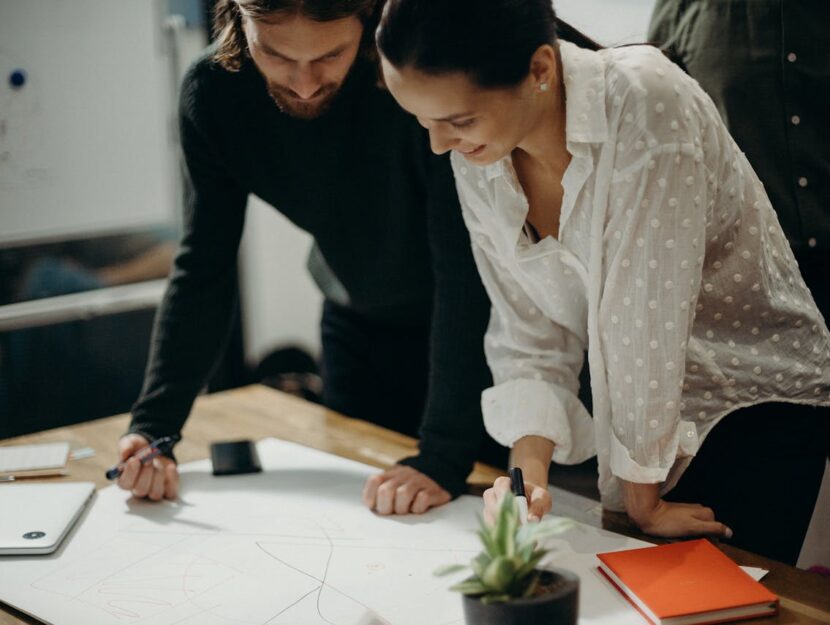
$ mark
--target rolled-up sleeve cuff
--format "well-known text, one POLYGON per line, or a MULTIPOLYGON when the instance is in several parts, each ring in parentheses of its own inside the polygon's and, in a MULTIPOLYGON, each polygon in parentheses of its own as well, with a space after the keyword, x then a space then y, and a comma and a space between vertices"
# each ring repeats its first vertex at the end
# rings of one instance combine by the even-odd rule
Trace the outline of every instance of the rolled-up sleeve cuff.
POLYGON ((512 447, 520 438, 533 435, 547 438, 555 443, 553 461, 562 464, 573 464, 581 462, 595 455, 593 420, 577 397, 565 389, 540 380, 517 379, 505 382, 485 390, 482 396, 482 410, 485 426, 491 437, 502 445, 512 447))
POLYGON ((610 467, 612 474, 619 478, 636 483, 660 483, 665 481, 677 457, 694 456, 699 445, 695 423, 684 421, 680 421, 670 446, 672 451, 660 466, 644 466, 635 461, 632 457, 633 453, 611 432, 610 457, 610 467))
POLYGON ((440 458, 433 455, 422 453, 418 455, 405 458, 399 461, 398 464, 411 467, 430 478, 449 493, 453 499, 467 492, 466 478, 472 467, 461 470, 453 464, 444 461, 440 458))

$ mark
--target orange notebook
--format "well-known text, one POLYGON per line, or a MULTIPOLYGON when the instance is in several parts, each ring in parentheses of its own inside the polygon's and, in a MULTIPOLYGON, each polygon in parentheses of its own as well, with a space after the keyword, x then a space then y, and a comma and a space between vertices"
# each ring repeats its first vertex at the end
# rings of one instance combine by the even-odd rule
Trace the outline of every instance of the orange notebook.
POLYGON ((778 597, 752 578, 707 540, 700 539, 651 547, 599 554, 600 570, 646 619, 655 625, 690 625, 718 623, 775 614, 778 607, 778 597))

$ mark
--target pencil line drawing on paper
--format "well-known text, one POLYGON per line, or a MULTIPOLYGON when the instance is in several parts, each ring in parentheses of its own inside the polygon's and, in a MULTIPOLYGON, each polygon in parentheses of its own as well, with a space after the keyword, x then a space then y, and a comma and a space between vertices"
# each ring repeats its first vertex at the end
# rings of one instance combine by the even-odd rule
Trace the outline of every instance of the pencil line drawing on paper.
POLYGON ((144 530, 124 529, 95 551, 31 583, 32 589, 57 594, 100 611, 119 622, 153 622, 162 617, 164 623, 208 622, 212 624, 269 625, 300 622, 324 625, 392 625, 369 605, 371 596, 359 579, 384 570, 390 561, 403 561, 417 553, 443 561, 451 551, 463 556, 474 552, 432 546, 424 548, 350 535, 330 519, 280 518, 271 520, 273 526, 303 527, 297 534, 279 533, 183 531, 179 528, 144 530))
MULTIPOLYGON (((292 565, 273 554, 264 547, 262 543, 257 542, 257 547, 265 553, 287 567, 320 583, 320 585, 304 595, 294 603, 280 611, 274 618, 270 619, 267 623, 271 623, 275 619, 296 605, 312 593, 316 593, 316 601, 315 605, 318 616, 326 623, 330 625, 337 625, 335 622, 328 619, 323 615, 320 604, 321 602, 322 591, 327 588, 341 595, 345 598, 359 605, 371 614, 371 609, 366 605, 355 598, 350 596, 327 582, 330 567, 335 545, 323 527, 319 528, 325 537, 329 547, 329 551, 324 572, 322 578, 318 578, 310 573, 292 565)), ((385 625, 389 622, 385 620, 379 620, 378 624, 382 623, 385 625)))
POLYGON ((218 480, 211 475, 209 463, 202 461, 181 467, 184 488, 178 501, 154 503, 138 501, 114 487, 99 491, 95 504, 61 551, 47 558, 0 562, 0 599, 45 622, 64 625, 348 625, 456 625, 462 623, 461 603, 446 589, 452 582, 431 573, 448 562, 469 560, 477 550, 474 519, 480 504, 466 498, 418 517, 386 518, 374 514, 360 504, 360 494, 371 468, 288 443, 266 439, 257 445, 265 470, 261 474, 218 480))

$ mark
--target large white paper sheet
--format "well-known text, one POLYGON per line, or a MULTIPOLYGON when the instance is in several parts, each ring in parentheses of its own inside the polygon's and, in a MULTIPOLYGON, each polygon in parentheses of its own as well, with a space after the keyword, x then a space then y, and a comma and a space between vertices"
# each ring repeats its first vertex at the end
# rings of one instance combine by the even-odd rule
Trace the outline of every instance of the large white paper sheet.
MULTIPOLYGON (((378 517, 363 506, 360 497, 365 478, 375 472, 374 468, 286 442, 267 439, 257 446, 265 470, 262 474, 213 478, 207 460, 183 466, 181 501, 157 503, 137 501, 115 487, 104 488, 61 550, 50 556, 0 557, 0 600, 52 625, 110 625, 133 623, 144 625, 446 625, 464 622, 460 597, 446 589, 456 580, 435 577, 432 571, 444 564, 469 561, 480 548, 475 532, 482 500, 468 496, 419 517, 378 517)), ((582 578, 580 623, 593 625, 642 625, 642 618, 597 574, 595 553, 644 546, 642 542, 584 525, 579 525, 551 541, 557 550, 547 562, 575 571, 582 578)))

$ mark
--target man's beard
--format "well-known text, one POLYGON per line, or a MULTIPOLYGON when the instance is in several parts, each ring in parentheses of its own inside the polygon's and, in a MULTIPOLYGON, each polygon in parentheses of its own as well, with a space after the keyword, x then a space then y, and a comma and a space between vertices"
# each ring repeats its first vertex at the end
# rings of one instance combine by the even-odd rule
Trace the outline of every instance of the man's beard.
POLYGON ((341 85, 332 83, 327 84, 320 87, 311 101, 303 100, 297 97, 293 91, 275 83, 268 81, 267 86, 269 95, 283 113, 298 119, 309 120, 316 119, 325 113, 336 99, 340 92, 341 85))

